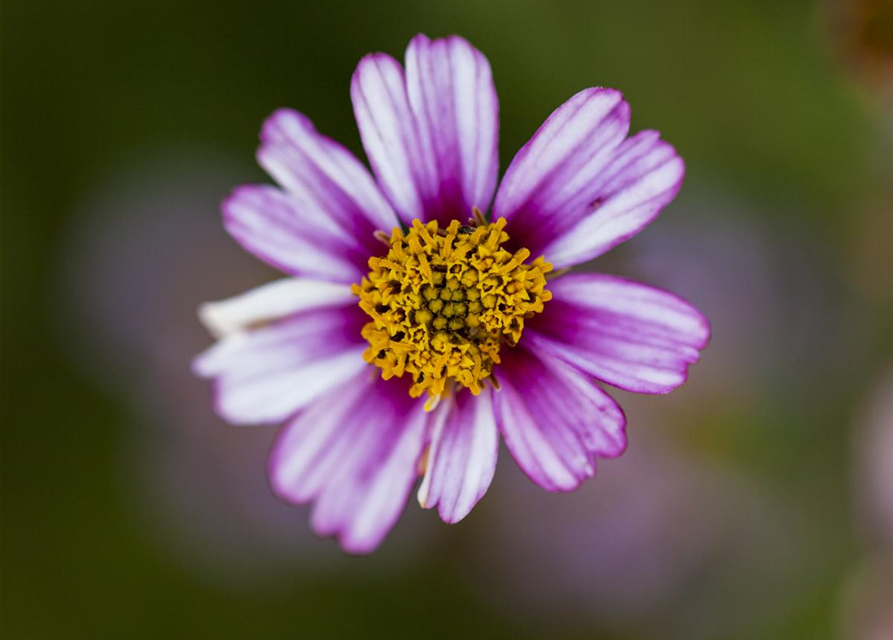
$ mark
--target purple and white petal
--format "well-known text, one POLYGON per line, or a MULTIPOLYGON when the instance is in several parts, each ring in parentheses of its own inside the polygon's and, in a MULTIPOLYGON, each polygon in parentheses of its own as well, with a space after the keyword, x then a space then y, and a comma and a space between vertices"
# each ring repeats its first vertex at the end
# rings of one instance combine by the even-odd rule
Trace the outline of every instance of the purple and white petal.
POLYGON ((490 390, 486 390, 476 397, 466 390, 460 391, 440 404, 437 410, 438 416, 433 428, 425 475, 419 489, 418 500, 423 508, 438 507, 439 514, 445 522, 454 523, 464 518, 487 491, 495 472, 498 453, 498 431, 495 423, 490 390))
MULTIPOLYGON (((359 239, 352 236, 323 211, 317 209, 274 187, 266 185, 244 185, 237 188, 223 203, 224 226, 231 236, 244 248, 265 262, 286 273, 344 283, 358 282, 367 270, 368 257, 373 254, 359 239)), ((380 245, 374 248, 380 253, 380 245)))
POLYGON ((198 376, 214 379, 215 409, 221 417, 234 424, 272 423, 286 419, 324 393, 368 367, 361 356, 367 345, 359 334, 366 318, 354 303, 347 306, 323 307, 303 310, 260 328, 228 335, 193 360, 193 369, 198 376))
POLYGON ((306 211, 306 217, 323 216, 349 236, 357 239, 364 247, 377 248, 372 233, 376 230, 389 231, 399 224, 394 212, 366 167, 350 152, 337 142, 318 133, 311 121, 304 115, 290 109, 279 109, 265 121, 261 134, 262 144, 258 151, 258 161, 270 174, 306 211))
POLYGON ((422 214, 427 194, 420 191, 419 185, 429 185, 431 170, 428 157, 424 152, 406 92, 404 72, 400 63, 384 53, 369 54, 360 61, 351 81, 351 99, 363 146, 378 182, 403 221, 408 222, 422 214))
POLYGON ((331 391, 315 401, 283 428, 271 453, 269 467, 270 482, 279 497, 294 503, 316 502, 312 517, 313 529, 321 535, 336 535, 345 550, 352 553, 369 553, 376 547, 393 526, 405 506, 411 488, 418 476, 418 463, 422 453, 428 416, 423 409, 423 402, 409 398, 406 386, 399 381, 384 381, 367 370, 346 381, 342 388, 331 391))
POLYGON ((378 180, 403 221, 408 224, 414 219, 447 221, 470 218, 474 206, 486 210, 492 197, 498 170, 498 104, 489 64, 484 56, 466 41, 458 36, 432 41, 420 34, 411 42, 407 51, 407 67, 405 73, 399 62, 384 54, 372 54, 361 60, 352 78, 351 95, 363 145, 378 180))
POLYGON ((688 303, 667 292, 620 278, 598 274, 570 274, 548 283, 553 296, 544 313, 531 320, 525 329, 524 340, 532 349, 560 358, 605 382, 633 392, 646 393, 667 393, 686 381, 688 367, 697 361, 710 336, 709 324, 704 316, 688 303))
POLYGON ((501 390, 493 395, 496 421, 510 451, 519 465, 534 482, 551 491, 570 491, 595 474, 595 457, 617 457, 626 448, 625 417, 619 406, 590 379, 578 370, 553 357, 535 353, 526 348, 526 341, 522 346, 505 350, 498 374, 501 390))
POLYGON ((497 193, 493 211, 494 218, 505 217, 509 222, 513 243, 527 247, 535 255, 544 255, 556 267, 571 266, 594 258, 642 230, 678 192, 684 172, 684 165, 672 146, 659 139, 657 132, 647 131, 625 140, 629 127, 630 110, 619 91, 594 87, 578 93, 555 111, 518 153, 509 167, 497 193))
POLYGON ((410 107, 415 117, 424 152, 431 158, 431 172, 427 175, 433 182, 421 190, 434 198, 425 206, 425 219, 437 219, 444 225, 454 218, 470 217, 473 206, 486 212, 492 199, 498 172, 498 100, 489 63, 483 54, 461 37, 453 36, 433 41, 420 33, 410 42, 406 54, 406 84, 410 107))
POLYGON ((672 145, 660 139, 658 131, 641 131, 622 143, 614 153, 611 163, 589 188, 581 191, 585 196, 579 206, 584 216, 577 225, 567 231, 546 248, 545 253, 556 266, 568 266, 582 263, 597 257, 637 234, 651 223, 663 209, 674 199, 681 187, 685 172, 685 164, 672 145))
POLYGON ((355 282, 366 272, 368 257, 382 253, 382 247, 373 235, 376 230, 389 231, 399 223, 395 214, 366 168, 342 146, 317 132, 309 119, 299 113, 281 108, 268 118, 263 127, 258 155, 259 162, 283 187, 284 191, 265 185, 246 185, 237 189, 223 204, 224 222, 227 231, 247 250, 266 262, 288 273, 344 282, 355 282))
POLYGON ((229 299, 201 304, 199 308, 199 318, 212 335, 218 338, 283 318, 294 313, 314 309, 349 305, 356 298, 349 288, 341 284, 324 281, 300 278, 286 278, 265 284, 229 299))

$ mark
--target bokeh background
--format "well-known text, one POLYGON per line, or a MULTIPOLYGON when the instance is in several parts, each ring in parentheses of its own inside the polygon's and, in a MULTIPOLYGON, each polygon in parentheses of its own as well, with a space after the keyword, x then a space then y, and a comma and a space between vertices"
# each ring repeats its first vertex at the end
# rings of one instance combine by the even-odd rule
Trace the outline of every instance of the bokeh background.
POLYGON ((605 638, 614 640, 893 638, 893 6, 890 0, 709 0, 361 2, 155 0, 151 2, 6 0, 0 10, 2 221, 2 500, 0 634, 9 639, 104 638, 605 638), (412 503, 394 532, 371 558, 349 558, 308 531, 306 509, 286 507, 271 497, 263 474, 274 427, 230 428, 211 415, 207 387, 188 372, 190 357, 211 343, 194 316, 198 302, 228 296, 272 279, 275 274, 241 252, 220 228, 218 203, 237 183, 266 180, 253 160, 260 123, 275 107, 292 106, 311 116, 320 130, 361 152, 348 97, 349 76, 362 54, 379 49, 398 56, 419 30, 434 36, 460 32, 489 56, 500 95, 502 167, 555 107, 584 86, 621 88, 633 107, 633 130, 658 127, 687 160, 687 180, 679 197, 648 230, 592 266, 681 292, 711 317, 715 338, 686 385, 670 396, 641 398, 617 392, 629 418, 630 449, 574 495, 549 495, 530 483, 503 454, 492 489, 465 522, 449 527, 412 503))

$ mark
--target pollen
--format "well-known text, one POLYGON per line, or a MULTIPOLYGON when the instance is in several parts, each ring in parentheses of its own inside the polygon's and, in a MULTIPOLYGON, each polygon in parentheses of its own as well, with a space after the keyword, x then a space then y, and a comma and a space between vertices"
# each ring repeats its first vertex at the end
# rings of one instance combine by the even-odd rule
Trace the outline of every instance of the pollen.
POLYGON ((546 275, 553 267, 541 257, 529 262, 530 252, 527 248, 511 252, 502 246, 509 238, 504 217, 488 224, 476 210, 476 219, 465 226, 454 220, 443 230, 435 220, 424 224, 417 219, 407 232, 397 227, 390 234, 388 255, 369 259, 370 273, 351 289, 360 299, 359 305, 370 318, 361 333, 370 345, 363 355, 366 361, 379 367, 383 378, 410 376, 413 382, 409 394, 416 398, 427 392, 431 405, 455 384, 468 388, 475 396, 481 392, 483 382, 492 377, 494 368, 500 361, 500 348, 515 346, 521 338, 525 320, 542 311, 551 294, 546 288, 546 275))

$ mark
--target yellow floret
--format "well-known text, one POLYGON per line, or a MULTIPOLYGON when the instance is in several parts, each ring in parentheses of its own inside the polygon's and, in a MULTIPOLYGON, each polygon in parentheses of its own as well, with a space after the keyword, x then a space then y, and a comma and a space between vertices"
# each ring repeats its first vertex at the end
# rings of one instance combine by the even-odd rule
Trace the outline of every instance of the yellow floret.
POLYGON ((407 232, 394 228, 387 256, 369 259, 370 273, 351 290, 360 297, 359 306, 371 317, 361 333, 370 345, 363 358, 381 368, 383 378, 411 376, 413 383, 409 393, 416 398, 427 392, 433 401, 445 392, 452 381, 470 389, 475 395, 482 391, 481 383, 491 376, 503 344, 516 345, 521 336, 525 319, 541 311, 552 295, 546 288, 546 275, 553 267, 541 257, 527 265, 530 252, 524 248, 512 253, 502 247, 508 239, 503 218, 487 225, 478 213, 476 226, 462 226, 455 220, 442 230, 435 220, 426 224, 416 220, 407 232))

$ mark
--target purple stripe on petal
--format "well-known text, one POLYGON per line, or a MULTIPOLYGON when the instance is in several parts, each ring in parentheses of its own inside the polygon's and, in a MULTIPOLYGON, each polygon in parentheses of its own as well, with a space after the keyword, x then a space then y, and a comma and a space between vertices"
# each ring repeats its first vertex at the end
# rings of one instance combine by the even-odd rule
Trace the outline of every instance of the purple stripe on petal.
POLYGON ((498 435, 489 389, 476 397, 464 388, 453 397, 443 401, 438 409, 439 415, 433 431, 426 473, 418 493, 420 504, 425 508, 438 507, 439 514, 445 522, 454 523, 464 518, 487 491, 495 471, 498 452, 498 435))
POLYGON ((670 145, 660 140, 656 132, 646 131, 624 141, 629 129, 630 109, 620 93, 611 89, 594 88, 580 92, 555 111, 514 158, 500 186, 494 205, 494 217, 504 216, 509 222, 508 230, 515 245, 528 247, 534 255, 543 255, 556 267, 570 266, 594 258, 643 229, 678 192, 684 171, 684 164, 670 145))
POLYGON ((644 131, 627 140, 616 149, 610 164, 599 177, 586 188, 581 190, 569 210, 584 211, 584 216, 577 225, 560 235, 544 250, 550 261, 557 266, 568 266, 585 262, 602 254, 640 232, 674 199, 681 187, 685 171, 684 163, 671 145, 660 139, 657 131, 644 131))
POLYGON ((245 185, 236 189, 223 205, 224 226, 231 236, 244 248, 267 263, 287 273, 347 283, 358 282, 367 270, 367 261, 371 253, 323 212, 302 205, 291 196, 274 187, 263 185, 245 185))
POLYGON ((463 38, 456 36, 432 41, 421 33, 410 42, 406 54, 406 82, 409 101, 426 154, 432 158, 430 178, 434 181, 424 191, 434 197, 426 206, 425 218, 435 218, 444 223, 454 218, 470 217, 473 206, 486 212, 492 198, 498 170, 498 101, 489 64, 486 58, 463 38))
POLYGON ((286 419, 321 394, 368 368, 361 355, 367 346, 359 333, 367 318, 355 304, 340 307, 314 309, 296 313, 269 325, 247 332, 228 335, 195 359, 193 369, 199 376, 215 379, 215 410, 227 421, 238 424, 273 423, 286 419))
POLYGON ((418 463, 424 444, 425 431, 429 416, 423 410, 423 402, 409 398, 407 385, 400 380, 385 381, 364 371, 314 402, 282 429, 270 456, 269 473, 272 486, 280 497, 294 503, 316 502, 312 516, 313 528, 321 535, 337 535, 343 548, 350 553, 369 553, 376 547, 395 523, 404 507, 413 484, 418 476, 418 463))
MULTIPOLYGON (((309 217, 315 228, 327 223, 367 249, 367 257, 379 249, 373 234, 375 230, 389 231, 399 223, 393 210, 369 172, 363 164, 339 143, 318 133, 312 123, 306 116, 289 109, 279 109, 265 121, 261 134, 262 143, 258 151, 258 161, 292 197, 302 215, 302 225, 309 217)), ((365 260, 359 267, 365 268, 365 260)))
POLYGON ((691 305, 670 293, 620 278, 596 274, 570 274, 549 283, 553 296, 544 313, 531 320, 524 332, 525 345, 570 363, 605 382, 630 391, 645 393, 666 393, 685 382, 689 365, 695 363, 709 339, 710 329, 707 320, 691 305))
POLYGON ((552 357, 532 352, 521 346, 501 352, 503 360, 497 371, 502 390, 493 395, 497 424, 515 460, 532 480, 548 490, 567 491, 575 489, 585 479, 595 474, 595 457, 618 457, 626 448, 625 418, 619 406, 586 376, 576 369, 552 357))
POLYGON ((528 247, 536 256, 568 227, 562 216, 580 214, 556 208, 600 172, 610 160, 613 151, 626 137, 629 127, 629 107, 619 92, 611 89, 594 88, 579 92, 551 114, 530 140, 518 152, 508 168, 497 193, 493 211, 493 218, 504 217, 509 221, 509 233, 518 244, 528 247))
POLYGON ((498 103, 489 64, 484 56, 463 39, 456 36, 432 41, 420 34, 410 43, 406 55, 406 72, 394 58, 383 54, 372 54, 361 60, 353 77, 351 91, 355 114, 363 143, 376 176, 403 221, 436 219, 444 223, 454 219, 467 220, 475 206, 485 211, 492 198, 498 172, 498 103))
POLYGON ((407 223, 423 214, 426 195, 419 187, 430 183, 429 175, 432 169, 427 163, 429 156, 422 151, 420 139, 406 94, 404 72, 399 63, 387 54, 369 54, 360 61, 351 81, 351 95, 355 116, 364 148, 380 185, 401 218, 407 223))

